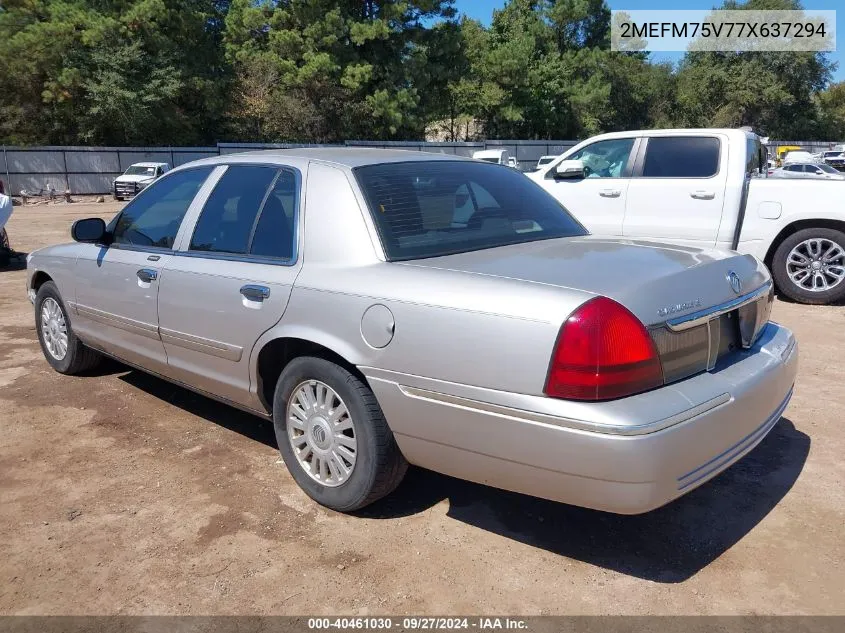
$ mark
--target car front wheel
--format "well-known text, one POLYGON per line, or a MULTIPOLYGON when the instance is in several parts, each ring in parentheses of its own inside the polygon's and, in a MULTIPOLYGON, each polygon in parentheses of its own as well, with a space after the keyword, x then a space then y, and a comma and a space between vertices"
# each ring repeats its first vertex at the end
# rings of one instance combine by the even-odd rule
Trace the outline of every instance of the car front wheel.
POLYGON ((801 230, 789 236, 780 244, 775 253, 772 264, 772 273, 781 292, 788 297, 798 302, 808 304, 826 304, 835 303, 845 298, 845 233, 834 229, 822 228, 811 228, 801 230))
POLYGON ((73 332, 67 312, 57 288, 51 280, 41 285, 36 295, 35 308, 36 329, 43 354, 50 365, 59 373, 73 375, 90 369, 97 365, 102 358, 100 354, 84 345, 73 332))
POLYGON ((315 501, 336 511, 347 512, 359 509, 392 492, 400 483, 407 469, 407 463, 398 448, 375 396, 366 384, 345 368, 322 358, 300 357, 291 361, 281 374, 275 391, 273 411, 275 433, 282 458, 297 484, 315 501))

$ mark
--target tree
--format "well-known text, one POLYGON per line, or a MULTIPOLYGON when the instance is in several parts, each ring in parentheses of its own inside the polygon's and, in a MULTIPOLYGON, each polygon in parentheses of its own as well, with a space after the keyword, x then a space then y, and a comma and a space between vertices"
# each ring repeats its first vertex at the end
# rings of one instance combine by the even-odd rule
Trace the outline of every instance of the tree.
MULTIPOLYGON (((426 24, 434 20, 450 22, 455 14, 451 0, 369 0, 365 1, 301 0, 255 3, 251 0, 233 0, 226 18, 225 50, 228 61, 234 65, 240 92, 256 66, 274 68, 279 80, 265 99, 276 116, 263 131, 263 137, 290 140, 332 142, 348 138, 418 138, 424 131, 427 107, 437 103, 446 81, 438 83, 430 70, 443 65, 438 46, 448 34, 448 26, 438 25, 431 29, 426 24)), ((233 123, 238 124, 239 112, 232 110, 233 123)))
POLYGON ((831 85, 818 95, 818 105, 820 112, 821 137, 830 140, 845 140, 845 82, 839 82, 831 85))
POLYGON ((139 0, 132 2, 117 0, 10 0, 0 12, 0 133, 6 141, 62 144, 85 143, 124 144, 152 143, 187 144, 213 141, 225 91, 220 42, 221 13, 226 7, 211 0, 139 0))
MULTIPOLYGON (((685 56, 678 73, 678 119, 681 124, 696 127, 732 127, 749 126, 765 135, 777 138, 815 139, 821 130, 814 96, 828 84, 834 67, 824 54, 815 52, 750 52, 690 52, 685 56)), ((800 9, 800 4, 793 0, 751 0, 742 4, 730 0, 722 6, 726 9, 800 9)))

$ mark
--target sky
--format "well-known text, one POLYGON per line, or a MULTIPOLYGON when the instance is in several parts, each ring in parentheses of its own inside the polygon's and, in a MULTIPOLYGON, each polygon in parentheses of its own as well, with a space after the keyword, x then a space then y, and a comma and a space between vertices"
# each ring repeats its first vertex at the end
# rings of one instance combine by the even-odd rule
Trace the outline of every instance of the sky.
MULTIPOLYGON (((838 67, 833 74, 834 81, 845 81, 845 57, 842 52, 845 47, 845 4, 840 0, 805 0, 803 3, 806 9, 821 10, 838 10, 837 15, 837 50, 829 55, 831 60, 838 63, 838 67)), ((689 0, 680 3, 676 0, 608 0, 608 4, 612 10, 658 10, 667 9, 676 10, 680 8, 687 9, 710 9, 721 4, 720 0, 701 1, 697 0, 689 0)), ((493 10, 501 8, 506 4, 506 0, 455 0, 455 7, 463 14, 479 20, 483 23, 489 25, 493 10)), ((652 53, 651 59, 655 61, 667 61, 678 62, 684 53, 652 53)))

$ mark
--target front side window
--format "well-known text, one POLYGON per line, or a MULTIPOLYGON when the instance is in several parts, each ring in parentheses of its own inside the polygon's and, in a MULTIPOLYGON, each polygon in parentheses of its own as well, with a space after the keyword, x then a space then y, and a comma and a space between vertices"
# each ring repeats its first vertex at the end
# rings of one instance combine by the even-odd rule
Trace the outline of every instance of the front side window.
POLYGON ((642 176, 658 178, 710 178, 719 172, 720 140, 715 137, 689 137, 650 137, 648 141, 642 176))
POLYGON ((204 182, 214 168, 210 166, 179 171, 156 181, 126 206, 118 217, 112 232, 112 243, 157 248, 172 248, 181 223, 191 203, 204 182))
POLYGON ((585 178, 618 178, 622 177, 633 147, 634 141, 633 137, 625 139, 615 139, 599 141, 581 149, 567 158, 569 160, 581 160, 585 167, 585 178))
POLYGON ((373 165, 356 168, 354 172, 364 194, 387 256, 391 260, 404 260, 445 255, 525 242, 587 234, 586 230, 547 192, 520 173, 509 168, 476 161, 414 161, 373 165))

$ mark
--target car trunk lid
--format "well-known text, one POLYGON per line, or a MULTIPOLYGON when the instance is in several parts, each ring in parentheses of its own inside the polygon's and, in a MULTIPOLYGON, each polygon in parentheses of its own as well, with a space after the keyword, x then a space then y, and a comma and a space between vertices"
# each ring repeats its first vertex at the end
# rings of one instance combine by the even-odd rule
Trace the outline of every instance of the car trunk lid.
POLYGON ((647 326, 662 325, 665 321, 726 303, 765 284, 769 277, 760 263, 751 256, 719 251, 638 240, 611 239, 586 236, 537 241, 413 261, 404 264, 507 278, 589 292, 611 298, 626 306, 647 326), (729 280, 732 272, 739 280, 738 292, 729 280))

